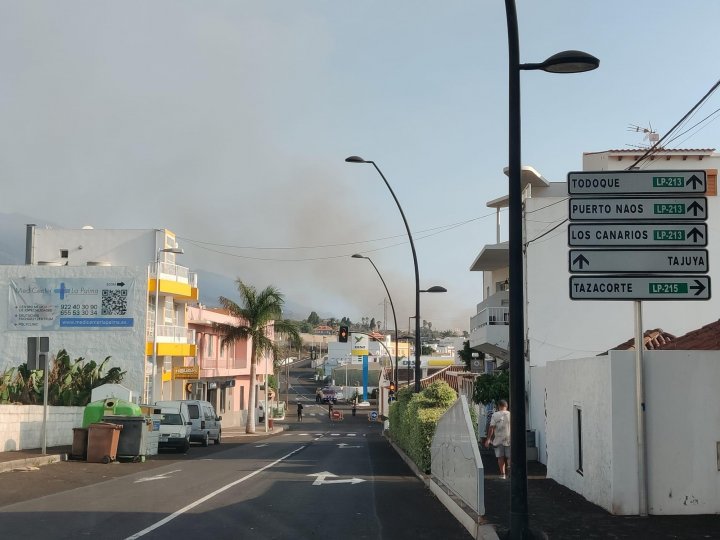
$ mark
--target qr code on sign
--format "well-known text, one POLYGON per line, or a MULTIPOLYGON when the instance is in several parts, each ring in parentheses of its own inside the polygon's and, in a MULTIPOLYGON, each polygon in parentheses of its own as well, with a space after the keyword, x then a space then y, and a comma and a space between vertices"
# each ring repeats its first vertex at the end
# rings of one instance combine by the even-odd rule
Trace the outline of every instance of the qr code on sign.
POLYGON ((127 289, 119 290, 102 289, 102 294, 101 315, 127 315, 127 289))

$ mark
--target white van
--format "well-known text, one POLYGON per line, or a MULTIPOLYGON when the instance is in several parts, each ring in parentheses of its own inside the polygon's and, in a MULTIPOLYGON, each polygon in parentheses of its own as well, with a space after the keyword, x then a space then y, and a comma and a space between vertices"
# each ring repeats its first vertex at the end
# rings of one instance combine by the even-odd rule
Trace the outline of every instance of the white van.
POLYGON ((185 403, 180 402, 175 406, 162 406, 160 410, 161 416, 158 448, 163 449, 174 449, 178 451, 187 452, 190 446, 190 439, 192 424, 189 418, 189 409, 185 403))
POLYGON ((182 403, 187 405, 189 418, 192 425, 190 437, 190 442, 199 442, 204 446, 208 446, 211 439, 216 444, 220 444, 221 440, 221 417, 217 415, 212 404, 206 401, 196 400, 178 400, 176 401, 157 401, 154 405, 162 407, 182 403))

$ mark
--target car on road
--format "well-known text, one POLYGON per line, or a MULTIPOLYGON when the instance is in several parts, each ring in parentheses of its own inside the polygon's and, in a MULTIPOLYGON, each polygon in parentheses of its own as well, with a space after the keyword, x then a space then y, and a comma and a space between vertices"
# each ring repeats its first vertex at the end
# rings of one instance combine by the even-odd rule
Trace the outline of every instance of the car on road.
POLYGON ((321 390, 321 401, 326 404, 329 403, 336 404, 338 400, 337 394, 333 388, 326 387, 321 390))
POLYGON ((158 401, 154 404, 161 407, 172 406, 182 403, 186 404, 189 412, 189 417, 192 427, 190 437, 190 442, 200 442, 203 446, 207 447, 211 439, 216 444, 220 444, 222 434, 221 421, 222 417, 217 415, 213 406, 210 402, 199 400, 176 400, 174 401, 158 401))
POLYGON ((189 411, 186 404, 182 403, 179 406, 173 406, 161 407, 160 411, 161 415, 159 430, 159 436, 158 449, 172 449, 183 452, 188 452, 190 445, 190 439, 192 423, 189 418, 189 411))

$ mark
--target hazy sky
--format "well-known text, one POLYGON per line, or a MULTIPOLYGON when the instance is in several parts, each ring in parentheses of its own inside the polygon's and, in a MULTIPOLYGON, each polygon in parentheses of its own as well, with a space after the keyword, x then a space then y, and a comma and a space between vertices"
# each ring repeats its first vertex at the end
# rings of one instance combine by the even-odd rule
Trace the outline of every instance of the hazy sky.
MULTIPOLYGON (((370 263, 348 257, 356 251, 371 256, 382 273, 395 302, 400 328, 406 328, 414 307, 414 267, 402 220, 389 192, 371 165, 345 164, 343 158, 354 154, 377 161, 401 202, 417 244, 421 286, 445 285, 448 294, 422 295, 422 317, 438 328, 466 329, 482 294, 482 275, 467 270, 485 243, 495 242, 495 216, 485 203, 507 193, 507 52, 504 1, 355 0, 149 1, 1 0, 0 5, 0 213, 19 212, 68 227, 125 228, 169 228, 179 235, 186 265, 244 279, 260 287, 274 283, 293 301, 326 315, 382 318, 384 290, 370 263)), ((582 153, 644 144, 643 135, 626 130, 631 123, 665 132, 719 79, 718 0, 662 2, 655 0, 519 0, 521 62, 538 62, 563 49, 583 49, 601 59, 601 69, 577 76, 522 73, 523 164, 532 165, 551 181, 562 181, 568 171, 580 169, 582 153)), ((720 122, 714 121, 678 140, 673 145, 714 149, 720 140, 720 122)), ((699 121, 720 107, 720 96, 713 96, 689 125, 699 121)))

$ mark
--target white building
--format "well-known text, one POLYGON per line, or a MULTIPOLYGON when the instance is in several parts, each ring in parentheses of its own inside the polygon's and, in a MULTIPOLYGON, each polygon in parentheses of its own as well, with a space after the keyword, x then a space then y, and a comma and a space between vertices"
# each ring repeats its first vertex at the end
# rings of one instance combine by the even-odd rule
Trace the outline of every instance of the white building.
POLYGON ((184 366, 186 357, 196 357, 195 334, 187 329, 186 303, 198 301, 197 275, 176 263, 176 236, 168 230, 99 230, 88 227, 81 229, 43 229, 28 225, 26 242, 26 266, 0 266, 0 287, 9 291, 11 302, 0 307, 0 322, 7 331, 0 333, 0 344, 9 354, 2 359, 8 366, 26 362, 29 337, 48 337, 50 354, 64 347, 73 359, 81 356, 97 360, 112 356, 112 364, 128 371, 124 383, 143 403, 158 399, 182 399, 184 395, 176 395, 180 386, 173 384, 173 369, 184 366), (20 327, 15 314, 19 310, 26 310, 28 327, 20 327), (95 304, 83 301, 83 290, 99 292, 97 297, 87 294, 86 298, 96 300, 95 304), (12 301, 12 290, 28 291, 12 301), (114 316, 113 308, 118 312, 125 310, 124 314, 114 316), (155 311, 161 313, 156 322, 155 311), (33 290, 45 292, 32 295, 33 290))
MULTIPOLYGON (((567 235, 568 199, 566 181, 550 182, 531 167, 522 167, 523 200, 523 224, 525 252, 526 375, 528 399, 528 428, 535 430, 540 461, 548 463, 545 417, 546 411, 545 365, 550 361, 596 355, 634 336, 633 302, 603 301, 573 301, 569 299, 569 281, 567 235)), ((508 338, 507 314, 508 243, 500 241, 499 224, 496 244, 485 246, 471 266, 471 270, 483 272, 483 297, 471 322, 470 346, 500 359, 506 359, 508 338)), ((708 177, 708 248, 712 262, 714 253, 720 253, 720 235, 713 235, 713 221, 720 222, 720 204, 717 197, 717 169, 720 164, 720 155, 710 149, 695 150, 661 150, 650 160, 643 162, 642 169, 706 170, 708 177)), ((706 301, 685 302, 659 301, 643 303, 644 328, 660 328, 678 335, 717 319, 720 306, 717 299, 706 301)), ((643 152, 637 150, 613 150, 605 152, 587 153, 583 156, 583 170, 622 170, 630 166, 643 152)), ((507 206, 507 196, 489 202, 488 206, 499 209, 507 206)), ((718 275, 711 263, 709 276, 718 275)))

